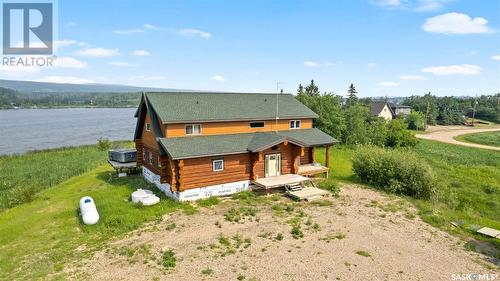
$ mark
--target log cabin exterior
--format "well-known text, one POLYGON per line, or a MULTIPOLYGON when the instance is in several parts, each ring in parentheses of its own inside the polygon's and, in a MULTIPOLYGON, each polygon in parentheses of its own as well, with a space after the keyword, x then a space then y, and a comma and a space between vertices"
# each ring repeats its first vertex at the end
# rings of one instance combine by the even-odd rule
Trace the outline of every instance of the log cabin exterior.
POLYGON ((302 174, 307 176, 329 171, 329 147, 338 141, 313 126, 313 119, 319 116, 289 94, 204 93, 182 92, 184 93, 144 93, 135 115, 137 123, 134 139, 137 151, 137 164, 142 167, 143 175, 147 180, 154 183, 169 196, 179 200, 194 200, 216 195, 225 195, 248 189, 251 184, 258 179, 290 174, 302 174), (319 146, 325 146, 327 153, 325 166, 315 164, 314 149, 319 146))

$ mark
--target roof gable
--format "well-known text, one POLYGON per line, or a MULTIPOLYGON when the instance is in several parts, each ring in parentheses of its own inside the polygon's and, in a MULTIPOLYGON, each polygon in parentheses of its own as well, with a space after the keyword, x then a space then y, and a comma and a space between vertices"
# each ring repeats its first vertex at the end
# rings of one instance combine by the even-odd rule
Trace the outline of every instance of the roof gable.
POLYGON ((371 111, 372 115, 378 116, 387 105, 388 110, 393 114, 393 110, 392 109, 387 102, 372 102, 371 105, 371 111))
POLYGON ((207 122, 224 121, 249 120, 267 120, 276 118, 277 104, 278 102, 278 118, 282 119, 299 118, 318 118, 317 114, 301 103, 293 96, 289 94, 266 94, 244 93, 211 93, 184 92, 180 93, 146 93, 147 99, 163 123, 207 122))

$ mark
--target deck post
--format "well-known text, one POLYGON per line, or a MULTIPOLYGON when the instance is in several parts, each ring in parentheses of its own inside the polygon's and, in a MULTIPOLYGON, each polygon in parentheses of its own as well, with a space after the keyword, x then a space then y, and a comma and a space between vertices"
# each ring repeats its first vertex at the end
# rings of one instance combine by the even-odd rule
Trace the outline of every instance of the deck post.
POLYGON ((325 156, 325 166, 328 168, 330 168, 330 145, 326 145, 325 156))

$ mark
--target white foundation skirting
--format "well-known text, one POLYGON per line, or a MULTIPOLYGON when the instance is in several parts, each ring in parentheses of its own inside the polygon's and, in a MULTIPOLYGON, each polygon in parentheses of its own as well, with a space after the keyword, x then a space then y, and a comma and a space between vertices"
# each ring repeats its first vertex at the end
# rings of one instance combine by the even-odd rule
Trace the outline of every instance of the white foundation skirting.
POLYGON ((240 192, 245 191, 250 189, 250 181, 248 180, 229 183, 198 188, 190 189, 185 191, 179 192, 172 192, 169 184, 164 184, 160 183, 160 176, 151 171, 145 167, 142 168, 143 177, 148 181, 154 184, 169 197, 175 200, 182 201, 192 201, 206 198, 214 196, 225 196, 240 192))

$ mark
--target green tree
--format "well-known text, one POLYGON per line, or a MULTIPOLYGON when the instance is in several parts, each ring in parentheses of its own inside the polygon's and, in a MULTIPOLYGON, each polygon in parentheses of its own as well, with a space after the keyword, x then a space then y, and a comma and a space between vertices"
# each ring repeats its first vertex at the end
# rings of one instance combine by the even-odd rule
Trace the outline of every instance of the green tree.
POLYGON ((387 136, 387 123, 385 119, 378 117, 374 117, 369 122, 368 131, 371 145, 372 144, 378 146, 384 146, 386 142, 387 136))
POLYGON ((346 144, 366 144, 370 142, 368 126, 367 120, 369 120, 371 116, 368 108, 364 106, 357 104, 353 104, 345 109, 345 113, 346 127, 345 131, 343 135, 343 139, 346 144))
POLYGON ((305 92, 308 96, 312 97, 316 97, 320 95, 320 92, 318 87, 314 82, 314 80, 311 80, 310 84, 305 87, 305 92))
POLYGON ((388 123, 387 127, 387 131, 386 146, 393 147, 403 147, 414 146, 417 144, 417 140, 415 136, 411 131, 407 130, 407 125, 403 119, 393 119, 388 123))
POLYGON ((411 112, 406 118, 406 122, 408 125, 408 129, 415 130, 425 130, 425 115, 421 112, 415 111, 411 111, 411 112))
POLYGON ((348 91, 346 103, 346 106, 350 106, 356 104, 358 101, 358 97, 356 96, 357 92, 357 91, 353 83, 351 83, 349 88, 348 91))
POLYGON ((341 105, 342 97, 328 93, 324 94, 324 95, 314 98, 314 103, 311 109, 316 112, 320 116, 314 121, 315 126, 332 136, 340 140, 346 127, 345 120, 341 105))

